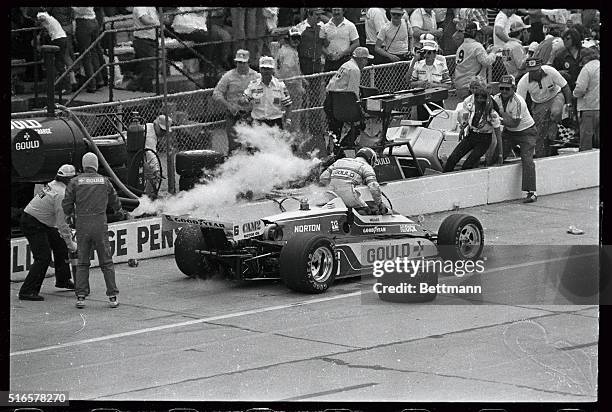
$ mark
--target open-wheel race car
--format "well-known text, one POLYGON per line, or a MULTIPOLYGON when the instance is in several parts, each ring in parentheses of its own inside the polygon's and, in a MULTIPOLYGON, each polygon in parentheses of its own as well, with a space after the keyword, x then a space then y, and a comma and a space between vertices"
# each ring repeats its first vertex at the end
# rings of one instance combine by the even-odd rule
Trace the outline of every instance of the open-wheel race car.
MULTIPOLYGON (((357 210, 346 207, 343 201, 332 192, 328 192, 331 200, 312 207, 303 199, 293 198, 301 202, 299 210, 286 211, 282 203, 289 198, 276 201, 283 212, 248 222, 228 222, 182 216, 162 215, 164 230, 180 227, 175 243, 174 257, 178 267, 186 276, 206 278, 220 272, 229 278, 243 280, 279 277, 291 290, 308 293, 323 293, 337 279, 372 274, 374 262, 400 259, 452 259, 475 260, 479 258, 484 246, 484 234, 481 224, 475 217, 465 214, 452 214, 443 221, 437 233, 425 229, 418 222, 394 212, 384 215, 362 215, 357 210)), ((437 273, 427 274, 425 282, 437 285, 437 273)))

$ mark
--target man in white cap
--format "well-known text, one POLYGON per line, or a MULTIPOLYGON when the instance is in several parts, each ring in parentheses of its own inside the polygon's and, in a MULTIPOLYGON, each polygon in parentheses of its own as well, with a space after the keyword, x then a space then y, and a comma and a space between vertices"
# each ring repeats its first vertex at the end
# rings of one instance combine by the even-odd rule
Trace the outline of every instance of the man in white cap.
MULTIPOLYGON (((335 76, 331 78, 327 86, 326 91, 349 91, 354 93, 356 100, 359 99, 361 75, 361 72, 368 63, 369 59, 375 58, 370 53, 366 47, 357 47, 353 52, 352 59, 342 65, 339 69, 335 76)), ((336 119, 333 115, 333 109, 331 103, 331 99, 327 93, 324 103, 324 110, 327 116, 329 128, 339 139, 342 130, 343 122, 336 119)))
POLYGON ((541 58, 527 58, 526 63, 527 74, 522 77, 518 83, 516 93, 526 100, 527 94, 531 97, 532 102, 530 110, 538 130, 538 137, 536 142, 535 157, 551 156, 550 141, 556 138, 558 131, 557 125, 561 119, 565 104, 569 113, 572 109, 572 94, 567 81, 554 67, 542 64, 541 58))
POLYGON ((90 294, 89 279, 90 255, 92 251, 96 250, 100 267, 103 273, 106 286, 106 292, 111 307, 118 307, 117 295, 119 291, 115 282, 115 272, 108 237, 108 230, 106 214, 108 205, 115 211, 121 211, 121 204, 114 188, 108 178, 97 173, 98 167, 98 158, 93 152, 87 152, 82 159, 83 173, 70 181, 66 188, 65 196, 62 202, 62 207, 65 215, 74 219, 78 249, 78 261, 76 273, 76 288, 75 292, 77 297, 76 308, 83 308, 85 304, 85 298, 90 294))
POLYGON ((276 67, 276 63, 273 57, 265 56, 261 56, 259 63, 261 78, 251 81, 244 92, 244 98, 251 106, 251 118, 257 123, 263 123, 269 126, 276 126, 282 129, 286 126, 290 126, 291 122, 290 118, 292 101, 290 95, 284 82, 275 77, 274 74, 276 67))
POLYGON ((249 67, 249 62, 250 54, 248 50, 238 49, 235 58, 236 68, 225 73, 221 78, 215 88, 212 95, 214 100, 222 104, 226 109, 226 133, 228 141, 228 154, 239 147, 236 141, 236 133, 234 127, 238 121, 248 118, 248 107, 244 106, 241 102, 243 94, 250 82, 260 77, 259 73, 249 67))
POLYGON ((39 294, 46 272, 51 261, 51 253, 52 251, 55 269, 56 287, 73 290, 74 284, 71 279, 68 251, 74 252, 77 248, 76 244, 72 239, 72 233, 66 221, 62 206, 66 185, 75 175, 75 167, 67 164, 60 167, 54 180, 46 184, 34 197, 25 208, 21 216, 20 227, 29 244, 33 260, 25 280, 20 289, 19 294, 19 300, 41 301, 45 300, 39 294))
MULTIPOLYGON (((451 81, 448 69, 446 63, 436 58, 439 47, 437 43, 433 40, 421 40, 422 47, 421 52, 414 57, 411 63, 412 68, 410 82, 410 87, 415 88, 425 88, 438 87, 451 88, 451 81)), ((417 106, 417 120, 426 120, 430 117, 425 105, 417 106)), ((443 100, 440 101, 432 102, 443 108, 443 100)))
POLYGON ((513 76, 515 78, 519 78, 524 72, 524 63, 526 58, 526 54, 522 45, 528 41, 530 35, 529 31, 530 25, 523 24, 522 20, 512 22, 510 26, 509 37, 520 40, 520 42, 512 41, 507 42, 502 49, 502 60, 508 74, 513 76))
POLYGON ((497 104, 499 109, 499 114, 502 118, 504 128, 501 135, 502 141, 502 155, 504 159, 508 156, 512 147, 516 145, 520 146, 520 153, 522 164, 522 190, 527 192, 524 202, 531 203, 537 201, 536 188, 536 171, 533 159, 538 132, 533 119, 527 107, 525 100, 519 95, 515 93, 516 87, 515 77, 511 75, 503 75, 499 84, 500 93, 494 96, 494 100, 497 104))

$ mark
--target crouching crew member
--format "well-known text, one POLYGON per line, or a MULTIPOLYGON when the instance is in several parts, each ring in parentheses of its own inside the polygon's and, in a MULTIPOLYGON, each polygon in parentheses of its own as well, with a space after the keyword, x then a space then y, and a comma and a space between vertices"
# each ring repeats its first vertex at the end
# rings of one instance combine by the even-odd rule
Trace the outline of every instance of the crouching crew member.
POLYGON ((519 145, 522 164, 522 190, 528 193, 523 202, 528 203, 537 201, 536 188, 536 174, 535 165, 533 159, 536 142, 538 135, 535 123, 528 110, 525 100, 519 95, 515 93, 516 87, 515 77, 511 75, 504 75, 501 79, 499 88, 501 92, 493 97, 498 106, 504 127, 502 132, 503 160, 507 157, 513 146, 519 145))
POLYGON ((257 123, 263 123, 269 126, 276 126, 282 129, 290 124, 291 107, 292 101, 285 83, 274 76, 276 65, 274 58, 267 56, 261 56, 259 63, 261 77, 255 80, 251 81, 244 92, 244 97, 252 105, 251 118, 257 123))
POLYGON ((320 175, 319 179, 320 185, 330 185, 332 189, 343 201, 347 207, 351 207, 356 209, 363 214, 386 214, 388 210, 382 201, 382 197, 380 188, 373 167, 378 157, 372 148, 361 148, 356 154, 356 158, 343 158, 336 161, 330 166, 320 175), (370 207, 361 197, 360 193, 354 187, 363 184, 367 185, 374 201, 374 206, 370 207))
POLYGON ((121 205, 116 192, 110 181, 104 176, 97 173, 98 167, 98 158, 94 153, 88 152, 82 158, 83 173, 74 179, 68 184, 62 204, 63 210, 66 216, 74 216, 78 249, 78 261, 76 273, 76 294, 77 298, 76 307, 82 309, 85 305, 85 299, 90 293, 89 279, 90 257, 91 252, 95 248, 98 258, 100 267, 103 273, 106 286, 106 294, 109 298, 110 307, 118 307, 117 295, 119 291, 115 282, 115 272, 108 237, 108 230, 106 214, 107 205, 116 211, 121 211, 121 205))
POLYGON ((74 289, 74 284, 71 279, 68 251, 75 252, 77 247, 71 236, 71 230, 66 222, 64 213, 62 209, 62 202, 68 182, 75 176, 75 168, 71 165, 61 165, 54 180, 45 185, 41 191, 37 193, 25 208, 21 217, 20 226, 30 246, 33 261, 26 278, 19 291, 19 300, 44 301, 43 297, 39 295, 46 272, 51 261, 51 252, 52 250, 55 269, 56 287, 70 290, 74 289))

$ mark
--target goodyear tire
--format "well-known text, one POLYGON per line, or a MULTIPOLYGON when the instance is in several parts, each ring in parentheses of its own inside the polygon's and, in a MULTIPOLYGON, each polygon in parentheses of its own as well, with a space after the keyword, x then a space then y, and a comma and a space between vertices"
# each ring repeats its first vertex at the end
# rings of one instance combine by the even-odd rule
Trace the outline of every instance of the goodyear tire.
POLYGON ((447 217, 442 223, 438 232, 438 243, 439 253, 444 259, 455 260, 476 260, 480 258, 484 247, 484 232, 481 224, 478 219, 470 215, 464 214, 454 214, 447 217))
POLYGON ((324 293, 334 281, 338 263, 335 257, 331 240, 324 235, 309 233, 307 234, 299 234, 291 238, 283 248, 280 255, 280 269, 281 277, 286 286, 295 291, 309 293, 324 293))
POLYGON ((199 226, 184 226, 179 231, 175 242, 174 257, 179 270, 187 276, 193 278, 197 277, 204 278, 212 277, 214 271, 212 265, 207 261, 206 257, 196 252, 196 250, 206 250, 206 244, 203 232, 199 226))
POLYGON ((95 144, 111 167, 117 166, 121 166, 126 164, 128 159, 126 145, 123 140, 119 139, 93 139, 95 144))
POLYGON ((176 173, 182 176, 196 176, 201 173, 202 169, 213 170, 224 161, 224 157, 221 153, 211 150, 191 150, 187 151, 182 151, 177 153, 175 157, 176 173))
POLYGON ((421 292, 421 283, 425 283, 429 286, 437 286, 438 282, 438 273, 434 270, 419 273, 413 277, 407 274, 394 272, 383 274, 377 281, 382 285, 378 287, 385 293, 377 293, 379 299, 389 302, 404 303, 418 303, 432 301, 437 297, 437 288, 434 292, 429 292, 429 288, 426 292, 421 292), (399 293, 389 293, 387 289, 381 289, 391 287, 403 287, 399 293), (411 294, 407 288, 409 284, 415 286, 411 294))

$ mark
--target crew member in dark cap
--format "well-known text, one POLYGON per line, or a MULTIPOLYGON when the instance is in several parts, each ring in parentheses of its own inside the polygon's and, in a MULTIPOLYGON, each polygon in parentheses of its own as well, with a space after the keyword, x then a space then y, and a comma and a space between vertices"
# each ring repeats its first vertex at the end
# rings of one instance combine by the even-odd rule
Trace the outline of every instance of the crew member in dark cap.
POLYGON ((106 286, 106 292, 111 307, 118 307, 117 295, 119 291, 115 282, 115 272, 108 237, 108 230, 106 214, 107 205, 116 211, 121 211, 121 205, 116 192, 108 178, 97 173, 98 167, 98 158, 94 153, 88 152, 82 158, 83 173, 71 180, 66 189, 65 196, 62 203, 62 207, 65 214, 74 220, 78 247, 78 261, 76 273, 76 294, 77 298, 76 307, 81 308, 85 307, 85 298, 90 294, 89 279, 90 255, 92 251, 96 250, 100 267, 103 273, 106 286))
POLYGON ((536 171, 533 158, 537 137, 537 131, 534 120, 530 114, 525 101, 521 96, 515 93, 516 87, 515 77, 511 75, 504 75, 501 79, 499 86, 500 93, 494 96, 494 101, 497 103, 504 128, 501 135, 503 149, 502 153, 504 159, 508 156, 512 147, 516 145, 520 146, 520 153, 522 164, 522 190, 527 192, 524 202, 531 203, 537 201, 536 188, 536 171))
POLYGON ((527 58, 526 63, 527 74, 522 77, 518 83, 516 93, 526 100, 527 94, 531 96, 532 104, 530 110, 538 130, 538 137, 535 150, 535 157, 550 156, 550 141, 555 139, 558 131, 556 125, 560 122, 565 103, 569 114, 571 111, 572 94, 566 80, 554 67, 543 65, 540 58, 527 58))
POLYGON ((66 164, 60 167, 54 180, 45 185, 41 191, 37 193, 25 208, 21 218, 20 226, 29 244, 34 262, 32 263, 27 276, 19 291, 19 300, 44 301, 43 297, 39 295, 46 272, 51 261, 51 250, 53 255, 55 269, 56 287, 70 290, 74 289, 74 284, 71 279, 71 272, 69 264, 68 250, 74 252, 78 248, 72 238, 71 230, 65 220, 62 204, 67 184, 75 175, 75 167, 66 164))

